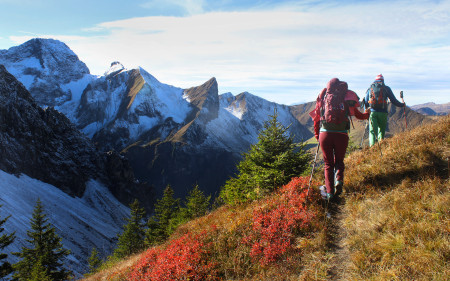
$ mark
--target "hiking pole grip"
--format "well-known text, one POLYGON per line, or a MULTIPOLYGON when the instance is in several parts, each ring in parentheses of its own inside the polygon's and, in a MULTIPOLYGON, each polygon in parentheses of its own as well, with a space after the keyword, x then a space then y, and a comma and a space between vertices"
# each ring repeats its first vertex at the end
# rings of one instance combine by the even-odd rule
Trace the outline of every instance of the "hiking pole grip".
POLYGON ((406 111, 406 103, 405 103, 403 98, 404 94, 403 96, 403 91, 400 91, 400 99, 401 97, 403 104, 404 102, 404 110, 405 126, 407 130, 407 126, 406 111))

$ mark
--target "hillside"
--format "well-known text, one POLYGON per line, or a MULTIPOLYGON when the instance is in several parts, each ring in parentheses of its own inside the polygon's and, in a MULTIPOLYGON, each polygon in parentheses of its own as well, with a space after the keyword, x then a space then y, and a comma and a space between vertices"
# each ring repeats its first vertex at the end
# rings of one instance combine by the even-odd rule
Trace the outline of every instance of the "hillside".
POLYGON ((376 146, 352 153, 346 160, 346 182, 343 199, 339 205, 323 206, 318 198, 317 190, 323 171, 317 171, 309 201, 304 198, 309 178, 296 178, 270 196, 259 201, 235 207, 225 205, 205 216, 181 226, 165 244, 151 249, 96 274, 85 280, 166 280, 169 276, 174 280, 404 280, 443 280, 450 275, 448 262, 450 255, 449 223, 450 219, 449 160, 450 128, 450 117, 445 117, 432 125, 422 126, 414 130, 398 134, 376 146), (326 212, 331 214, 330 219, 325 216, 326 212), (380 158, 380 148, 384 154, 380 158))
POLYGON ((412 109, 422 114, 427 115, 433 115, 431 116, 438 115, 448 115, 450 112, 450 103, 438 104, 437 104, 433 102, 428 102, 430 103, 421 104, 412 106, 411 109, 412 109))

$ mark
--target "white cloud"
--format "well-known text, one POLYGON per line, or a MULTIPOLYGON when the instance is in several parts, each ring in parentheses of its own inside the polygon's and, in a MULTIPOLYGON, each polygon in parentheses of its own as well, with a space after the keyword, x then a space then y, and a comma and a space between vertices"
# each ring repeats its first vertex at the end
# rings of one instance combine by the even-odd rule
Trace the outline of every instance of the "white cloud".
MULTIPOLYGON (((159 16, 138 18, 102 23, 91 28, 102 31, 103 36, 89 37, 51 36, 63 41, 71 47, 88 66, 93 74, 102 74, 112 61, 119 61, 129 68, 141 66, 163 82, 182 87, 199 85, 213 76, 217 77, 221 92, 232 90, 236 94, 242 91, 248 91, 274 101, 289 104, 299 100, 311 100, 330 78, 337 77, 348 82, 351 88, 363 92, 378 73, 383 73, 388 84, 395 90, 413 90, 419 95, 430 90, 437 91, 440 86, 448 102, 450 94, 450 69, 450 1, 443 1, 437 4, 429 1, 404 2, 363 3, 330 7, 320 6, 306 11, 298 6, 268 11, 236 12, 216 12, 202 13, 202 1, 183 1, 173 0, 170 4, 182 6, 193 15, 186 17, 175 17, 159 16)), ((147 5, 162 4, 158 1, 150 1, 147 5)))

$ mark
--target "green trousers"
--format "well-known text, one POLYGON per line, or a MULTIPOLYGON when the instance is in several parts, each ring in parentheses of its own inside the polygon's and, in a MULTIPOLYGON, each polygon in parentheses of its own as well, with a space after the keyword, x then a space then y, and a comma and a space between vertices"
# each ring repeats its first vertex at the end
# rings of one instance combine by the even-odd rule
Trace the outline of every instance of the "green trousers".
POLYGON ((369 120, 369 133, 370 131, 369 140, 370 146, 373 146, 377 141, 381 141, 385 136, 385 132, 387 123, 388 113, 380 112, 371 112, 369 120))

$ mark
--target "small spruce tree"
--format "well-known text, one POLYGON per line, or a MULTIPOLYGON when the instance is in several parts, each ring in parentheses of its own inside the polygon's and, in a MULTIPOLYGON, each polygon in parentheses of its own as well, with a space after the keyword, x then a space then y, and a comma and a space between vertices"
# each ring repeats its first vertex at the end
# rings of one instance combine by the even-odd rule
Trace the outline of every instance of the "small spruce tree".
POLYGON ((115 257, 122 258, 131 255, 138 252, 144 248, 145 232, 145 212, 144 208, 141 208, 137 199, 132 203, 130 204, 131 214, 130 218, 126 219, 127 223, 124 227, 123 233, 119 235, 118 242, 118 246, 114 253, 115 257))
POLYGON ((31 224, 31 231, 27 231, 27 236, 30 238, 26 240, 30 245, 30 247, 22 247, 22 251, 17 253, 12 253, 22 259, 13 265, 14 273, 13 278, 20 280, 36 280, 31 276, 39 276, 39 280, 43 280, 47 277, 51 280, 67 280, 71 274, 71 272, 63 268, 62 260, 70 253, 68 250, 64 249, 61 243, 61 238, 57 235, 54 227, 49 223, 43 210, 41 201, 38 199, 32 215, 31 224))
POLYGON ((258 143, 251 146, 249 152, 243 154, 243 159, 237 166, 238 172, 237 176, 228 180, 222 189, 220 195, 224 202, 230 204, 236 204, 245 202, 259 198, 278 187, 288 183, 292 177, 299 176, 306 170, 311 159, 311 154, 305 150, 305 142, 295 143, 293 137, 287 133, 290 126, 284 127, 277 119, 279 113, 275 110, 273 115, 269 116, 269 120, 264 123, 264 127, 260 132, 258 136, 258 143))
POLYGON ((211 196, 206 197, 202 191, 200 190, 198 185, 195 185, 193 189, 189 192, 189 194, 186 198, 186 210, 187 218, 190 219, 196 218, 205 215, 208 210, 210 204, 211 196))
POLYGON ((196 184, 193 189, 189 193, 185 199, 184 203, 184 207, 180 207, 174 214, 169 223, 170 227, 168 232, 171 233, 179 226, 184 223, 188 222, 188 221, 201 216, 205 215, 208 210, 210 203, 211 196, 206 197, 203 192, 199 188, 196 184))
MULTIPOLYGON (((10 216, 7 217, 3 219, 0 218, 0 251, 2 251, 14 241, 15 237, 15 232, 10 234, 1 234, 5 229, 1 226, 8 220, 10 216)), ((0 252, 0 278, 2 278, 6 276, 12 272, 12 267, 10 263, 4 260, 6 259, 8 255, 4 253, 0 252)), ((1 209, 2 205, 0 205, 1 209)))
POLYGON ((164 191, 163 197, 156 202, 155 206, 154 215, 149 219, 148 224, 148 229, 147 234, 146 241, 148 245, 152 245, 157 244, 165 240, 171 234, 175 227, 174 227, 179 216, 180 207, 180 203, 178 198, 174 198, 174 192, 172 188, 168 185, 164 191))
POLYGON ((89 273, 95 273, 98 269, 101 266, 102 262, 101 258, 100 258, 98 250, 94 247, 91 252, 91 254, 89 258, 88 259, 89 269, 89 273))

